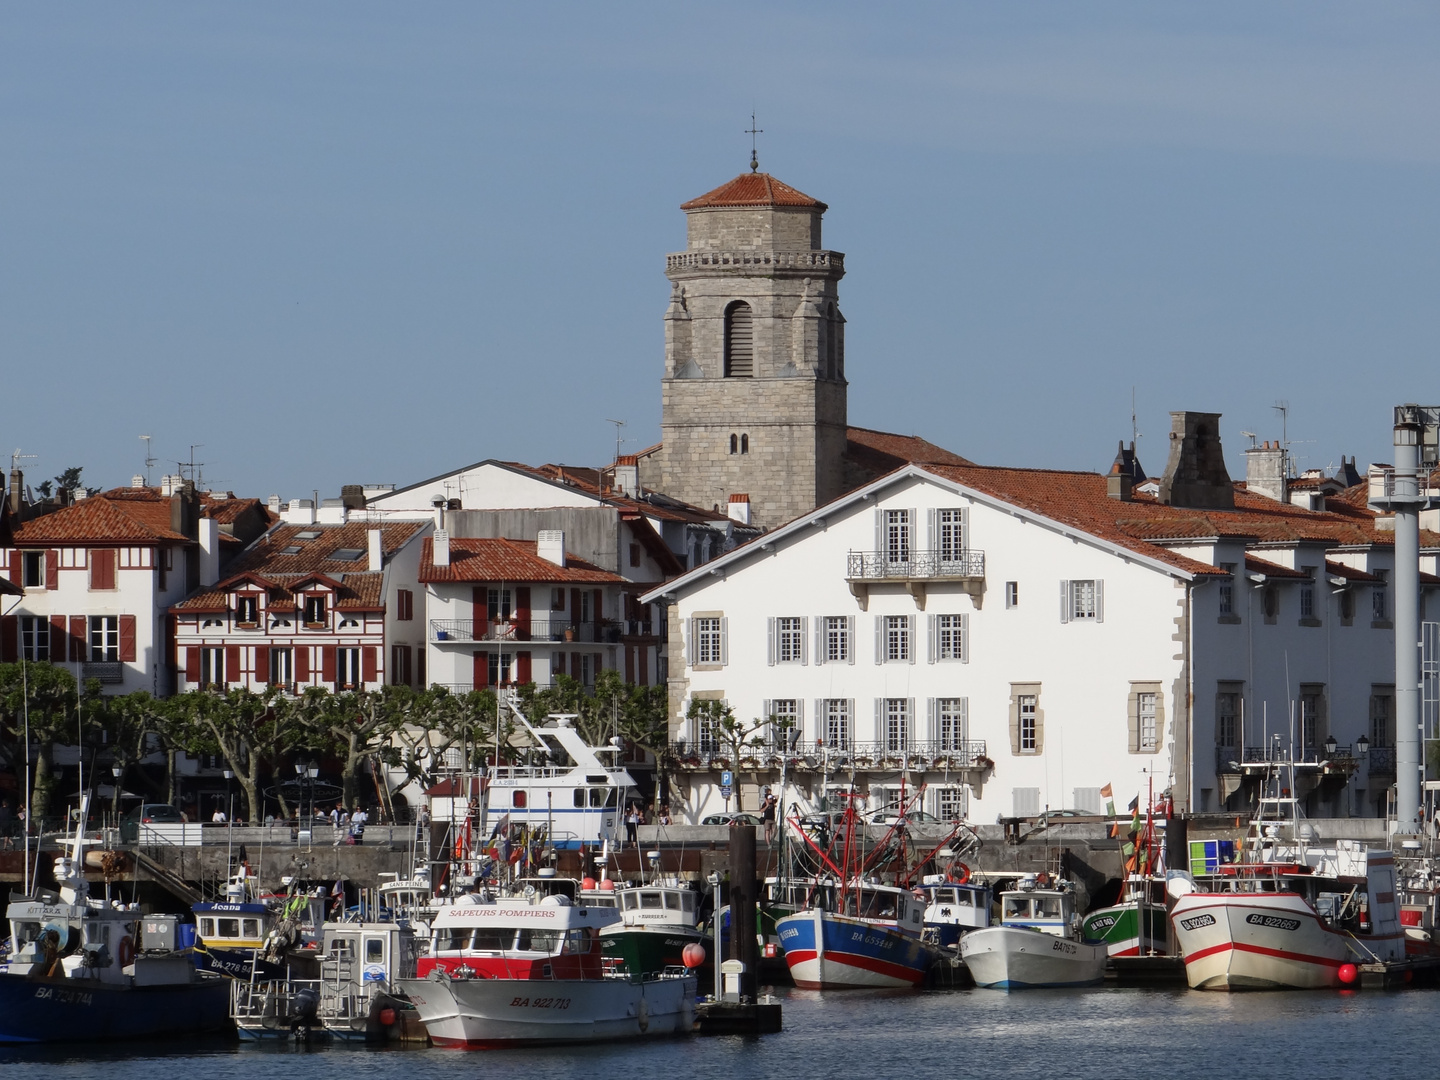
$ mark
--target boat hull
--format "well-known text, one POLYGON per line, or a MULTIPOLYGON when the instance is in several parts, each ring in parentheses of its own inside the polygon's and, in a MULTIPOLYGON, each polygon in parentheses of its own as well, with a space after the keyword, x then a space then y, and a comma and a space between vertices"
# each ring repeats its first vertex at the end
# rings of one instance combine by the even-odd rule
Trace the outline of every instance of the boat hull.
POLYGON ((811 909, 776 921, 777 929, 791 975, 797 987, 804 989, 902 988, 919 986, 939 957, 935 947, 889 927, 846 916, 811 909))
POLYGON ((688 1034, 693 1028, 697 979, 688 976, 640 981, 627 979, 539 980, 472 979, 468 980, 428 979, 399 980, 398 988, 412 1002, 434 1045, 462 1049, 488 1049, 561 1043, 623 1040, 688 1034))
POLYGON ((1342 964, 1362 961, 1343 935, 1329 928, 1300 895, 1280 893, 1192 893, 1180 896, 1170 915, 1176 942, 1185 961, 1187 980, 1191 988, 1213 990, 1277 989, 1322 989, 1342 986, 1338 973, 1342 964))
POLYGON ((89 979, 39 978, 7 973, 0 975, 0 1043, 36 1043, 140 1039, 221 1031, 229 1028, 229 982, 216 978, 198 978, 193 982, 165 985, 143 986, 104 984, 89 979))
POLYGON ((1168 925, 1166 912, 1162 906, 1148 904, 1143 908, 1133 903, 1098 909, 1085 916, 1082 923, 1082 933, 1087 942, 1104 944, 1110 956, 1134 956, 1168 952, 1168 925))
POLYGON ((708 961, 711 944, 700 931, 691 926, 626 926, 616 923, 600 931, 600 949, 609 969, 611 965, 630 975, 655 975, 669 968, 685 967, 685 946, 695 944, 703 946, 708 961))
POLYGON ((1108 952, 1104 945, 1093 945, 1021 927, 998 926, 973 930, 960 940, 960 953, 977 986, 1005 990, 1052 987, 1079 987, 1099 984, 1103 979, 1108 952))

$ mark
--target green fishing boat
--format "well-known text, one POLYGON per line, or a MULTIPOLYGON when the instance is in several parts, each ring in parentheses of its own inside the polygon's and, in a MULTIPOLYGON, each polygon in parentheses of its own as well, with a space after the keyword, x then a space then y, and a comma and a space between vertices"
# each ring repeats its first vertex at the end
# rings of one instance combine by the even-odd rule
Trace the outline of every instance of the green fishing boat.
POLYGON ((696 927, 699 895, 678 881, 618 888, 614 891, 615 905, 620 910, 621 920, 600 930, 602 955, 608 968, 625 971, 632 975, 645 975, 685 966, 684 951, 687 945, 698 944, 710 952, 705 935, 696 927))

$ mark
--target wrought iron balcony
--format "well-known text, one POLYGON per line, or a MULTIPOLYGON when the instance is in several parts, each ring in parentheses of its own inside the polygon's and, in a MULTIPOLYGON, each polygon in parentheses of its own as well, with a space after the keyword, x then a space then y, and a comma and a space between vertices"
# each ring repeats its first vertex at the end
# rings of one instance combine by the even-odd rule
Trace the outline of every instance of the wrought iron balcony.
POLYGON ((842 745, 817 745, 814 741, 804 740, 794 749, 785 749, 777 742, 758 745, 744 744, 737 749, 709 740, 677 740, 670 745, 670 757, 682 768, 700 770, 743 769, 778 770, 783 762, 788 769, 827 771, 856 769, 879 772, 898 771, 905 768, 930 772, 981 770, 991 767, 984 740, 911 742, 907 744, 847 741, 842 745))
POLYGON ((592 622, 577 623, 564 619, 531 618, 527 620, 511 620, 476 622, 472 620, 430 620, 430 637, 432 641, 464 643, 485 642, 505 643, 574 641, 591 643, 604 640, 603 629, 600 624, 592 622))
POLYGON ((123 663, 117 662, 87 662, 81 664, 81 681, 94 679, 103 684, 123 684, 123 663))
POLYGON ((1368 770, 1371 775, 1395 776, 1396 772, 1396 751, 1394 747, 1386 747, 1372 746, 1367 755, 1368 770))
POLYGON ((900 553, 889 551, 850 551, 847 556, 846 577, 852 592, 860 602, 863 611, 868 605, 868 588, 874 584, 902 584, 914 597, 919 608, 924 610, 927 584, 957 583, 967 592, 978 594, 983 591, 985 571, 985 556, 982 550, 966 548, 957 552, 908 550, 900 553))

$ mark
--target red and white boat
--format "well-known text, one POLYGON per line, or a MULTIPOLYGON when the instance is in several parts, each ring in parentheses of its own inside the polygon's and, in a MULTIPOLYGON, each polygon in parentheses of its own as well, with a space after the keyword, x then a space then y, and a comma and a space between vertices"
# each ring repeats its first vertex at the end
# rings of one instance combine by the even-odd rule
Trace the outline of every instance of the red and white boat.
POLYGON ((1404 960, 1407 940, 1398 913, 1394 856, 1387 850, 1370 850, 1358 842, 1341 840, 1322 847, 1310 841, 1314 830, 1299 819, 1297 802, 1282 789, 1282 795, 1263 798, 1238 862, 1215 867, 1200 886, 1189 873, 1171 871, 1168 883, 1172 937, 1184 959, 1190 988, 1222 990, 1335 988, 1355 982, 1357 964, 1404 960))
POLYGON ((643 977, 604 974, 598 930, 619 920, 617 909, 576 905, 563 895, 495 899, 467 894, 439 911, 433 924, 430 954, 418 961, 416 978, 396 982, 415 1007, 432 1041, 438 1046, 479 1049, 676 1035, 692 1031, 697 978, 686 971, 643 977))

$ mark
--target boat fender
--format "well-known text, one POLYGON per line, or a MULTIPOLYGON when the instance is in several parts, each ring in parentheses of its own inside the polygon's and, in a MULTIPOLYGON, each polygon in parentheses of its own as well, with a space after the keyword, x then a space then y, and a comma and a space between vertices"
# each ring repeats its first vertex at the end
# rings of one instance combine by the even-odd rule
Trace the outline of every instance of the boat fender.
POLYGON ((134 941, 130 935, 125 935, 120 940, 118 946, 118 962, 122 969, 134 963, 135 955, 134 941))
POLYGON ((952 883, 957 884, 967 884, 971 875, 970 869, 963 863, 957 863, 947 876, 948 880, 952 883))

